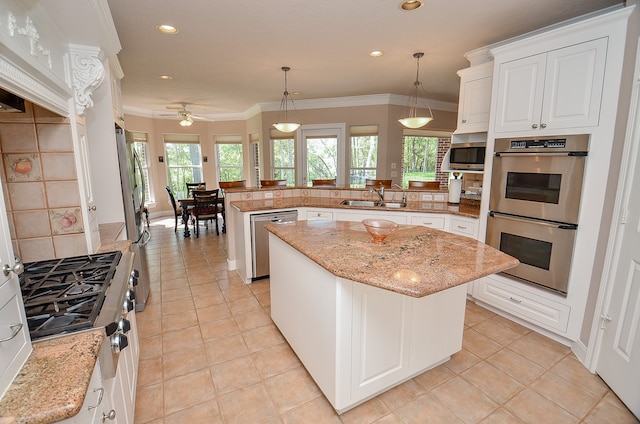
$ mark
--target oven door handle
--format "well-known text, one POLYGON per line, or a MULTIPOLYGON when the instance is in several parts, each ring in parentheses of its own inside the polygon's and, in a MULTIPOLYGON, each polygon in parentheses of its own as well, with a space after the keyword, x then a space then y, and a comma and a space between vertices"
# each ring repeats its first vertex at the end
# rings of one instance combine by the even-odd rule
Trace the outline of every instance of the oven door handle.
POLYGON ((524 221, 533 222, 537 224, 544 225, 555 228, 567 230, 577 230, 578 225, 574 224, 560 223, 559 222, 549 221, 532 218, 516 215, 507 214, 491 211, 487 214, 491 217, 496 217, 504 219, 508 219, 514 221, 524 221))
POLYGON ((526 152, 496 152, 494 157, 510 156, 517 157, 544 156, 542 157, 557 156, 571 156, 586 157, 588 154, 588 152, 581 151, 567 152, 526 152))

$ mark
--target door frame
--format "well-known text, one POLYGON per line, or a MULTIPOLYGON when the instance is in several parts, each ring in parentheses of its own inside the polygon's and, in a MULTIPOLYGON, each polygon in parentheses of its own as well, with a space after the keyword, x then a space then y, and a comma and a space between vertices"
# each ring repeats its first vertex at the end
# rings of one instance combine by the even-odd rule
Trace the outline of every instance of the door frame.
POLYGON ((334 131, 338 136, 338 158, 336 181, 337 185, 344 185, 346 181, 346 177, 347 173, 345 167, 348 150, 346 127, 346 123, 335 123, 331 124, 321 124, 301 125, 296 132, 296 151, 297 149, 295 170, 296 180, 296 184, 303 185, 306 172, 306 146, 304 140, 306 132, 327 131, 334 131))

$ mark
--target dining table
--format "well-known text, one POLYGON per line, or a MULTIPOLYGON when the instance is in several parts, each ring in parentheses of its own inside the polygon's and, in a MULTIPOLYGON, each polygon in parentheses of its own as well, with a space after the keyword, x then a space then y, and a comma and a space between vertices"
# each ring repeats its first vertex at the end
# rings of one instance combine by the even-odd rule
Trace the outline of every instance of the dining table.
MULTIPOLYGON (((190 237, 191 233, 189 229, 189 217, 191 209, 195 204, 195 198, 187 198, 185 199, 178 199, 178 203, 182 210, 182 218, 184 225, 184 237, 186 238, 190 237)), ((224 197, 218 197, 217 204, 221 205, 222 217, 222 232, 225 233, 226 231, 226 221, 225 216, 224 197)))

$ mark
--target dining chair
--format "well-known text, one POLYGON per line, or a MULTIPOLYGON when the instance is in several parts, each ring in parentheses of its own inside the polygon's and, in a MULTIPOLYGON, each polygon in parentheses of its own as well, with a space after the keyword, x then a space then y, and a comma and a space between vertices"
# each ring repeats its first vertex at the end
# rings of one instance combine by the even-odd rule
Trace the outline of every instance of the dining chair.
POLYGON ((196 190, 206 190, 206 182, 196 182, 194 183, 186 183, 187 193, 187 198, 193 198, 193 191, 196 190))
MULTIPOLYGON (((236 180, 234 181, 220 181, 219 186, 221 190, 221 195, 224 199, 226 193, 225 190, 229 188, 237 188, 246 187, 246 180, 236 180)), ((222 212, 221 210, 222 224, 222 232, 226 234, 226 206, 224 200, 221 202, 221 206, 222 212)))
POLYGON ((261 187, 281 186, 286 186, 287 184, 287 180, 283 179, 278 179, 280 180, 260 180, 261 187))
POLYGON ((408 188, 411 189, 437 190, 441 189, 440 188, 440 182, 436 181, 410 181, 412 180, 408 181, 408 188))
POLYGON ((392 182, 392 180, 388 179, 366 179, 365 184, 366 187, 378 187, 391 188, 392 182))
POLYGON ((182 208, 177 205, 175 197, 172 190, 169 186, 165 186, 166 190, 169 196, 170 201, 173 208, 175 219, 175 223, 174 232, 178 231, 177 230, 178 222, 178 218, 182 216, 182 208))
POLYGON ((197 237, 199 237, 199 232, 200 222, 204 221, 206 230, 208 227, 208 222, 213 221, 215 225, 217 235, 219 235, 218 220, 218 215, 221 211, 219 203, 219 189, 212 190, 193 190, 194 205, 191 210, 191 214, 194 221, 194 231, 197 237))
POLYGON ((315 187, 336 187, 336 180, 335 178, 333 179, 313 179, 312 182, 312 186, 315 187))

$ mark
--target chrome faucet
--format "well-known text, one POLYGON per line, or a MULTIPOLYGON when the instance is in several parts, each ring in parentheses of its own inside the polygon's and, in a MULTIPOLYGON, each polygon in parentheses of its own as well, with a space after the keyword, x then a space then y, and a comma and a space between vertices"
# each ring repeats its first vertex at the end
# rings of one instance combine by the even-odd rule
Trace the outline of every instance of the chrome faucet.
MULTIPOLYGON (((396 187, 400 189, 402 192, 402 204, 406 205, 406 195, 405 191, 402 186, 401 186, 397 184, 393 184, 392 187, 396 187)), ((395 198, 395 193, 394 195, 394 200, 395 198)))
POLYGON ((380 188, 381 189, 377 190, 374 188, 370 189, 369 192, 374 192, 378 194, 380 201, 380 202, 384 202, 384 186, 380 184, 380 188))

